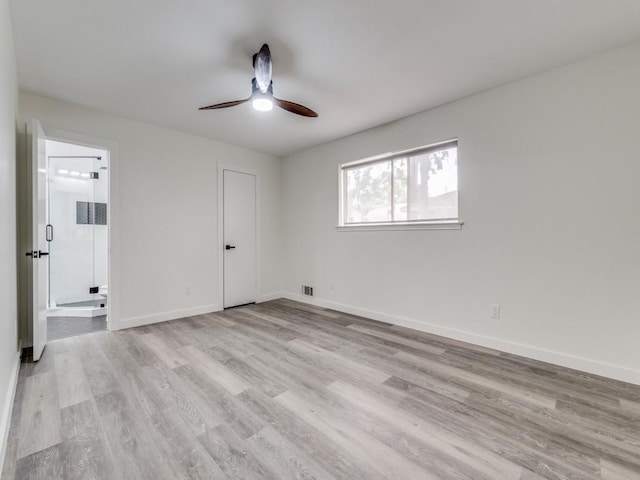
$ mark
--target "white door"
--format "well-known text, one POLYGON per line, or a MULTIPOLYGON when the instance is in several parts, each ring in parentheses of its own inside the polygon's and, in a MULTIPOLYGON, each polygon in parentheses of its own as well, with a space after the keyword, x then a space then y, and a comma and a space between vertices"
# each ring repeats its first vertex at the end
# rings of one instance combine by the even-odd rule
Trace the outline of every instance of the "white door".
POLYGON ((224 293, 224 308, 255 302, 257 294, 256 241, 256 176, 229 170, 223 170, 223 203, 224 293))
POLYGON ((48 248, 46 238, 46 227, 47 221, 46 207, 47 171, 45 145, 45 137, 42 128, 37 120, 32 120, 27 126, 28 148, 31 159, 32 205, 32 251, 26 254, 31 257, 32 265, 32 302, 32 317, 33 357, 35 361, 39 360, 45 347, 47 338, 47 302, 48 268, 48 248))

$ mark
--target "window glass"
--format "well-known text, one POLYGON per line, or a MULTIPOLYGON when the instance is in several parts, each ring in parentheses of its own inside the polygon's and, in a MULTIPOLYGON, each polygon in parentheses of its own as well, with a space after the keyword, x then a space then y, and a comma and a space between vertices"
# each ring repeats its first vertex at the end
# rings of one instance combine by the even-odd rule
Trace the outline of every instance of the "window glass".
POLYGON ((391 203, 390 199, 391 191, 391 167, 390 162, 384 162, 365 165, 361 167, 346 170, 347 201, 345 210, 347 223, 387 222, 391 220, 391 203))
POLYGON ((384 159, 352 164, 342 165, 342 225, 351 224, 429 222, 441 220, 454 220, 458 218, 457 141, 414 150, 408 153, 392 155, 384 159))

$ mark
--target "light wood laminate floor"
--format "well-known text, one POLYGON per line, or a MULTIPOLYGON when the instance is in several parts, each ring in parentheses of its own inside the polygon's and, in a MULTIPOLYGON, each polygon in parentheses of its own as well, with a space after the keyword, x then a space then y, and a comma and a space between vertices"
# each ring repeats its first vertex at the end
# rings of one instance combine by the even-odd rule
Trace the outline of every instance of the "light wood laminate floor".
POLYGON ((619 480, 640 479, 640 387, 606 379, 390 325, 280 299, 272 302, 117 332, 103 332, 50 342, 40 363, 22 363, 2 479, 320 479, 374 480, 379 479, 471 479, 475 480, 598 479, 619 480))

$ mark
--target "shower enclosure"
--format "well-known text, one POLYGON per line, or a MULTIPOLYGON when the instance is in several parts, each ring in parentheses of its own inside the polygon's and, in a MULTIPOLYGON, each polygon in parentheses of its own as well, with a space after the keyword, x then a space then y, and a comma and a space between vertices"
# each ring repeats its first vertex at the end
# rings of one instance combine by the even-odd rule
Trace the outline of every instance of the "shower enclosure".
POLYGON ((48 214, 47 237, 49 244, 49 317, 94 317, 106 314, 108 276, 108 154, 104 151, 83 146, 51 141, 47 141, 48 173, 48 214))

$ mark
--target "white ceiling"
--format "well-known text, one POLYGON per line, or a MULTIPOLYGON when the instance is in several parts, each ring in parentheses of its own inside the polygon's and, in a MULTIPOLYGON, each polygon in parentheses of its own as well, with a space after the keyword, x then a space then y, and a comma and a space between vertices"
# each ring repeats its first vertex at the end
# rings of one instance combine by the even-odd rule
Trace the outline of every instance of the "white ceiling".
POLYGON ((640 0, 631 0, 232 0, 11 0, 21 89, 151 123, 278 155, 283 155, 384 123, 633 41, 640 36, 640 0), (269 43, 274 61, 274 95, 306 105, 320 113, 317 119, 303 118, 281 110, 265 113, 256 112, 247 104, 225 110, 198 112, 199 106, 248 97, 251 91, 251 56, 265 42, 269 43))

